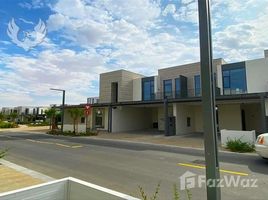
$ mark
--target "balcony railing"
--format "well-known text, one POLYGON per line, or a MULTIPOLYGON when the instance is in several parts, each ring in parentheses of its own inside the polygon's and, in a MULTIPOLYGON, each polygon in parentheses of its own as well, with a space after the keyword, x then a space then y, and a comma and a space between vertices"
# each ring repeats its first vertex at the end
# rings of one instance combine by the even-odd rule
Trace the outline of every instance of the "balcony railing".
MULTIPOLYGON (((202 89, 198 90, 193 89, 189 89, 186 91, 178 91, 164 92, 158 92, 150 95, 149 98, 143 99, 143 101, 162 100, 166 97, 168 99, 186 99, 190 98, 201 97, 202 95, 202 89)), ((222 95, 229 95, 242 94, 246 94, 247 92, 248 91, 240 90, 236 90, 224 89, 222 95)), ((215 90, 215 94, 216 96, 220 96, 221 95, 220 88, 216 88, 215 90)))

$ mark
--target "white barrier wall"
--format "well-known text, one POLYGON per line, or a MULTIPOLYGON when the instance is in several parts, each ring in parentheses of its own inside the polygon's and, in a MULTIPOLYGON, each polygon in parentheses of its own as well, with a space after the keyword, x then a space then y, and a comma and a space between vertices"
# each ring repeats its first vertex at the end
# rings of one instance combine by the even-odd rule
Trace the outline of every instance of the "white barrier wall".
POLYGON ((254 130, 252 131, 243 131, 231 130, 227 130, 223 129, 222 131, 221 129, 221 144, 222 146, 226 146, 226 144, 228 141, 229 140, 236 140, 240 139, 241 141, 250 143, 254 144, 256 139, 256 134, 254 130))
MULTIPOLYGON (((73 124, 64 124, 63 129, 63 131, 73 131, 73 124)), ((78 130, 76 131, 81 132, 86 132, 86 125, 84 124, 78 124, 78 130)), ((77 129, 77 126, 76 127, 77 129)))

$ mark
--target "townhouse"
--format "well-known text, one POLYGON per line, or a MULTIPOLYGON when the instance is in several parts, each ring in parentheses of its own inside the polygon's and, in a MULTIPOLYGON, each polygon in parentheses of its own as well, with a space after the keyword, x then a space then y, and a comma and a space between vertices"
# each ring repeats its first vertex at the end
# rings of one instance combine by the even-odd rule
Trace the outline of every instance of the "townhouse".
MULTIPOLYGON (((91 117, 91 127, 112 132, 120 132, 142 130, 147 130, 164 131, 166 135, 178 135, 203 131, 203 123, 201 102, 202 90, 200 72, 200 63, 193 63, 184 65, 167 68, 159 69, 157 75, 148 77, 143 75, 124 70, 119 70, 106 73, 100 74, 100 78, 99 99, 98 103, 92 105, 93 109, 91 117)), ((226 129, 233 130, 256 130, 256 132, 267 132, 268 110, 268 75, 268 52, 266 49, 264 58, 234 63, 227 63, 222 59, 216 59, 213 61, 216 101, 216 113, 218 130, 226 129)))
POLYGON ((18 117, 16 120, 18 121, 16 122, 27 122, 33 120, 37 121, 40 120, 45 120, 45 111, 49 109, 51 107, 41 106, 37 107, 33 106, 18 106, 16 107, 3 107, 1 110, 2 113, 6 115, 10 115, 12 113, 17 113, 18 117), (31 119, 29 118, 30 116, 31 118, 31 119))

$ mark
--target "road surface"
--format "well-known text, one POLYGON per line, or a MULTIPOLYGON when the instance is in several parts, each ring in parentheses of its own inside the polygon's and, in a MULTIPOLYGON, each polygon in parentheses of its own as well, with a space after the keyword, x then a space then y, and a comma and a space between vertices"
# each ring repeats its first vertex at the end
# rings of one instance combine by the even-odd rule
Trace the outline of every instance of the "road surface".
MULTIPOLYGON (((195 149, 189 149, 147 144, 133 143, 122 141, 111 141, 99 139, 75 137, 53 136, 42 133, 22 132, 0 132, 0 148, 9 148, 8 154, 5 159, 55 178, 61 178, 71 176, 77 178, 112 189, 140 198, 138 186, 141 186, 150 197, 157 185, 160 181, 160 185, 159 199, 164 200, 172 200, 174 183, 179 188, 181 177, 187 171, 197 175, 204 175, 205 171, 202 166, 204 165, 204 158, 203 151, 195 149)), ((222 200, 235 200, 248 199, 263 200, 267 199, 268 193, 268 161, 263 160, 254 154, 250 155, 246 154, 220 153, 220 166, 222 170, 221 174, 222 178, 227 177, 227 179, 231 177, 245 179, 242 185, 247 186, 247 179, 251 185, 256 178, 257 180, 255 187, 226 187, 222 188, 222 200)), ((190 189, 193 199, 206 199, 206 193, 204 183, 201 188, 197 187, 190 189)), ((181 196, 185 196, 185 192, 180 190, 181 196)), ((194 180, 197 181, 196 175, 194 180)))

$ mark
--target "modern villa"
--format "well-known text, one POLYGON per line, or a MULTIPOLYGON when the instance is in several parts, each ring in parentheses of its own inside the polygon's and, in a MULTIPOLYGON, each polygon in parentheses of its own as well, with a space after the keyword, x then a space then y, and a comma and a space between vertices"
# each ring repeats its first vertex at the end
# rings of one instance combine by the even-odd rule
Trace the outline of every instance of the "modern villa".
MULTIPOLYGON (((121 70, 100 74, 99 102, 91 105, 93 109, 91 113, 89 127, 112 132, 120 132, 144 130, 149 130, 162 131, 167 135, 176 135, 199 132, 203 132, 203 123, 201 101, 201 95, 200 63, 192 63, 184 65, 160 69, 158 71, 158 75, 147 77, 143 75, 124 70, 121 70)), ((229 130, 254 130, 258 133, 267 132, 268 112, 268 52, 266 49, 264 58, 234 63, 227 63, 222 59, 215 59, 213 62, 216 102, 216 113, 218 130, 226 129, 229 130)))

